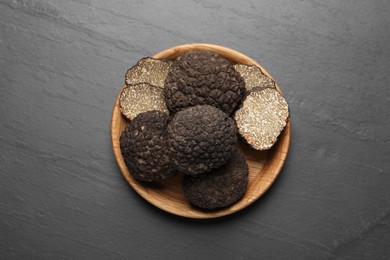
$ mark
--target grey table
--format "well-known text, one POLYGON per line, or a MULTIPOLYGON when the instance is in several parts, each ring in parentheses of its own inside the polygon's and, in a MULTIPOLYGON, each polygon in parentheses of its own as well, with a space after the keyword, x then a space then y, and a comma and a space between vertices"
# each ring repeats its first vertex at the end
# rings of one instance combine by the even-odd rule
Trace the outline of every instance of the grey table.
POLYGON ((212 3, 204 1, 98 1, 0 0, 0 141, 0 259, 334 259, 390 259, 390 79, 390 1, 220 1, 212 3), (122 176, 112 154, 109 129, 112 108, 127 69, 143 56, 148 56, 175 45, 193 42, 205 42, 226 46, 245 53, 263 65, 279 83, 291 107, 292 141, 288 158, 281 174, 270 190, 252 206, 229 217, 208 221, 196 221, 173 216, 150 205, 132 190, 122 176))

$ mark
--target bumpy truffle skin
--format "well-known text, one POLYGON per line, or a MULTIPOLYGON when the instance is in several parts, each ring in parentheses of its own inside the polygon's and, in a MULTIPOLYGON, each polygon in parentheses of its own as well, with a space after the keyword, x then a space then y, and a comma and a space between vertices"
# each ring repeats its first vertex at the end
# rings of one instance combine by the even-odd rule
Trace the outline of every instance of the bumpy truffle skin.
POLYGON ((229 115, 235 110, 242 100, 245 94, 245 83, 243 79, 230 62, 216 53, 208 51, 193 51, 185 53, 176 59, 173 63, 165 81, 164 95, 168 109, 173 113, 175 113, 190 106, 201 105, 211 105, 220 109, 229 115))
POLYGON ((168 124, 169 118, 165 113, 155 110, 150 111, 139 114, 126 126, 120 137, 120 147, 126 165, 135 178, 142 181, 154 181, 164 179, 173 176, 176 172, 171 166, 169 155, 167 152, 167 133, 166 129, 168 124))
POLYGON ((190 202, 192 204, 198 207, 206 209, 211 209, 229 206, 238 201, 243 195, 245 193, 248 182, 248 167, 242 154, 236 149, 231 158, 226 164, 219 168, 212 171, 195 176, 185 175, 183 181, 183 188, 185 196, 190 202))
POLYGON ((185 174, 194 175, 209 171, 222 165, 229 160, 237 140, 237 128, 233 119, 220 110, 212 106, 206 105, 199 105, 177 112, 168 126, 169 144, 172 161, 176 169, 185 174))

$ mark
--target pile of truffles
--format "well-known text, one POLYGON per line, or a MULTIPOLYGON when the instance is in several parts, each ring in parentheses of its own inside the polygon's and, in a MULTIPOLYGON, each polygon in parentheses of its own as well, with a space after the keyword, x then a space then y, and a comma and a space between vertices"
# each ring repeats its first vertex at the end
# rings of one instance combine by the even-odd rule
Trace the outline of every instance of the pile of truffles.
POLYGON ((239 136, 255 150, 266 150, 271 148, 286 125, 289 115, 287 102, 277 90, 274 81, 263 73, 257 66, 232 63, 215 52, 207 51, 191 51, 183 54, 174 60, 147 58, 142 59, 134 66, 127 71, 125 79, 126 85, 122 90, 119 97, 121 113, 130 120, 120 136, 120 147, 126 165, 135 179, 146 182, 159 181, 180 174, 184 174, 182 186, 185 196, 192 205, 205 209, 212 209, 224 207, 234 204, 244 195, 248 182, 248 166, 243 155, 237 146, 239 136))

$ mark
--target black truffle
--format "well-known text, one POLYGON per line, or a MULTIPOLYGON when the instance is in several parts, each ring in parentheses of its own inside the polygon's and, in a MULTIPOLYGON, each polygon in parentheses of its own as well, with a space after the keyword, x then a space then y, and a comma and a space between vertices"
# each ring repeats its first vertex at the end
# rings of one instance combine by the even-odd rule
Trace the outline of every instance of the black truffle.
POLYGON ((234 117, 240 134, 250 146, 257 150, 266 150, 271 148, 276 142, 278 137, 288 122, 289 114, 288 104, 282 95, 274 88, 260 88, 254 87, 249 93, 243 102, 241 108, 236 111, 234 117))
POLYGON ((258 66, 254 65, 239 64, 235 64, 234 67, 240 74, 243 79, 244 79, 245 85, 246 90, 249 91, 256 87, 263 88, 276 88, 275 83, 270 77, 266 76, 263 72, 258 66))
POLYGON ((123 115, 124 115, 131 120, 136 116, 141 113, 153 110, 158 110, 164 112, 168 114, 168 110, 166 106, 163 93, 163 89, 147 83, 141 83, 137 84, 131 85, 126 85, 121 91, 119 98, 120 109, 123 115))
POLYGON ((237 128, 233 119, 220 110, 212 106, 206 105, 199 105, 177 112, 168 126, 169 142, 172 161, 177 170, 185 174, 194 175, 209 171, 222 165, 228 161, 231 155, 237 140, 237 128))
POLYGON ((243 195, 245 193, 248 182, 248 166, 245 161, 244 157, 236 148, 231 158, 226 164, 219 168, 212 171, 195 176, 185 175, 183 181, 183 188, 185 196, 190 202, 192 204, 198 207, 206 209, 211 209, 229 206, 238 201, 243 195))
POLYGON ((230 62, 215 52, 207 51, 193 51, 185 53, 176 59, 173 63, 165 81, 164 95, 168 109, 173 113, 175 113, 190 106, 201 105, 211 105, 220 109, 229 115, 235 110, 242 100, 245 94, 245 84, 243 79, 230 62))
POLYGON ((160 88, 164 88, 164 83, 172 62, 171 60, 161 59, 156 59, 151 57, 147 57, 141 59, 138 63, 128 70, 125 77, 125 81, 127 85, 132 85, 142 83, 149 83, 149 84, 160 88))
POLYGON ((164 179, 175 175, 175 170, 171 167, 169 155, 167 153, 167 133, 166 129, 169 119, 168 115, 160 111, 154 110, 139 114, 128 124, 126 126, 120 137, 120 147, 126 165, 135 178, 142 181, 151 181, 164 179))

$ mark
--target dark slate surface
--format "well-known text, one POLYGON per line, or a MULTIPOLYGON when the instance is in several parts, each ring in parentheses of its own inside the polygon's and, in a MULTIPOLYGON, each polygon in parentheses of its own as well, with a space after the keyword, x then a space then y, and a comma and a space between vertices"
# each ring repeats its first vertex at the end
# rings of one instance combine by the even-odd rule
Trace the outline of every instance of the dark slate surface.
POLYGON ((390 85, 390 1, 253 1, 243 3, 231 0, 212 3, 204 1, 94 1, 0 0, 0 129, 1 133, 0 172, 0 259, 259 259, 390 259, 390 85), (281 175, 266 195, 246 210, 226 218, 203 222, 179 218, 154 208, 135 193, 124 180, 116 164, 111 148, 109 128, 112 108, 127 69, 143 56, 147 56, 172 46, 191 42, 208 42, 237 49, 261 63, 279 83, 291 107, 292 141, 289 156, 281 175))

